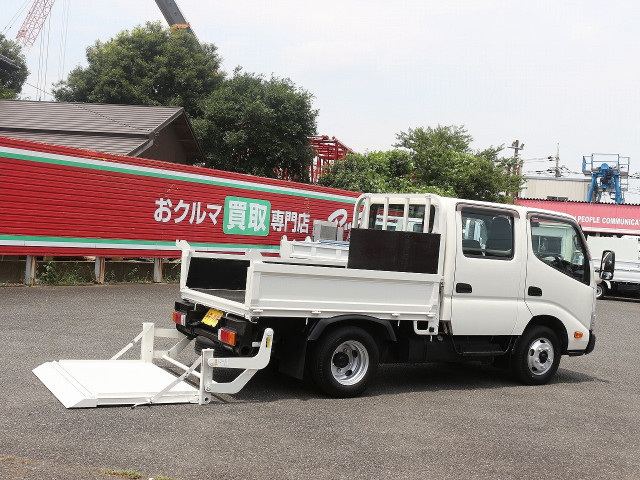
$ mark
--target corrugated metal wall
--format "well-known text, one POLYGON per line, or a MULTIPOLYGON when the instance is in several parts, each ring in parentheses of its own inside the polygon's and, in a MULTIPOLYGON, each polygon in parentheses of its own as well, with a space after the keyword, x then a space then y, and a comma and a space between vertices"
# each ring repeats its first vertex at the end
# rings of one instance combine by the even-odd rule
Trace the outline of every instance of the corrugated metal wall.
POLYGON ((565 198, 570 201, 586 201, 588 194, 590 183, 590 179, 563 179, 541 178, 534 178, 528 177, 522 192, 522 196, 526 198, 537 199, 546 199, 550 197, 565 198))
POLYGON ((0 254, 131 256, 178 256, 174 241, 183 238, 203 249, 226 251, 253 248, 276 251, 282 234, 295 239, 303 239, 312 233, 313 220, 326 220, 335 214, 346 224, 350 223, 356 193, 188 166, 34 143, 0 137, 0 254))

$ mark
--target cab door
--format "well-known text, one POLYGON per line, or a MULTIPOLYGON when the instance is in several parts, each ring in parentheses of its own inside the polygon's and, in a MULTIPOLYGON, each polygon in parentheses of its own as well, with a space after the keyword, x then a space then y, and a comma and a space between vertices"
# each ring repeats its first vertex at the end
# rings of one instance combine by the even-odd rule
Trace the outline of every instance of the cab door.
POLYGON ((451 303, 451 327, 454 335, 510 335, 516 325, 519 309, 524 308, 523 292, 526 255, 522 248, 523 240, 518 234, 521 220, 516 210, 506 208, 491 208, 468 205, 459 205, 456 214, 456 243, 454 282, 451 303))
POLYGON ((588 328, 591 320, 592 311, 595 300, 595 293, 590 266, 590 261, 583 236, 576 223, 568 219, 544 215, 530 214, 528 220, 528 228, 530 245, 527 262, 525 301, 533 316, 542 315, 553 315, 568 325, 578 322, 588 328))

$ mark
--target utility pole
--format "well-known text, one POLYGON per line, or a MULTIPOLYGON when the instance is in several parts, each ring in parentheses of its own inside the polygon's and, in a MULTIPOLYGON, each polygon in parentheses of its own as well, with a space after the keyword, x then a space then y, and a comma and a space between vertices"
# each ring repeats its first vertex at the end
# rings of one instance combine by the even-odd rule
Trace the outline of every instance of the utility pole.
MULTIPOLYGON (((519 140, 515 140, 509 148, 514 149, 514 157, 516 168, 516 175, 520 175, 521 171, 521 163, 519 157, 519 151, 524 149, 524 143, 520 144, 519 140)), ((512 194, 514 198, 518 198, 519 192, 516 192, 512 194)))
POLYGON ((524 143, 520 144, 519 140, 515 140, 509 148, 515 149, 514 150, 514 159, 516 162, 516 174, 520 175, 521 171, 521 166, 519 158, 519 151, 523 149, 524 149, 524 143))
POLYGON ((555 164, 556 162, 555 171, 555 177, 561 177, 559 161, 559 143, 557 143, 557 152, 555 158, 555 164))
MULTIPOLYGON (((519 159, 519 151, 523 149, 524 149, 524 143, 522 144, 519 143, 519 140, 515 140, 509 148, 515 149, 514 150, 514 158, 517 162, 519 159)), ((519 163, 518 166, 518 173, 520 173, 519 170, 519 163)))

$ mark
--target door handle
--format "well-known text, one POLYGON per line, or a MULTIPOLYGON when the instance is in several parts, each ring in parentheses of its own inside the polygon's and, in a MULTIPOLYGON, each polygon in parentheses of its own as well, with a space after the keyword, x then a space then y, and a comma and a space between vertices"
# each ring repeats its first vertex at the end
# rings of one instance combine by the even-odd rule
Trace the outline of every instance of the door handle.
POLYGON ((542 291, 539 287, 531 286, 530 285, 527 292, 529 296, 542 296, 542 291))
POLYGON ((456 286, 456 293, 472 293, 472 288, 470 284, 464 283, 457 283, 456 286))

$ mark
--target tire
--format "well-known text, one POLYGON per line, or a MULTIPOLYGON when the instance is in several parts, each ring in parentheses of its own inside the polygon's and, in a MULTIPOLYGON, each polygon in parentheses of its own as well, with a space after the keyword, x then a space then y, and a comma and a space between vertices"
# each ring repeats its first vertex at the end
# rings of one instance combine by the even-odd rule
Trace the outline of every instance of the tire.
POLYGON ((310 360, 309 369, 310 376, 315 384, 328 395, 339 398, 347 398, 359 395, 366 389, 377 369, 379 360, 379 353, 377 344, 371 335, 361 328, 350 326, 346 326, 328 332, 322 336, 313 350, 310 360))
POLYGON ((522 382, 529 385, 541 385, 547 383, 555 374, 559 366, 561 354, 560 345, 557 334, 548 327, 540 326, 536 326, 526 330, 518 340, 511 358, 512 365, 512 370, 516 378, 522 382))
POLYGON ((596 298, 598 299, 602 298, 606 295, 607 291, 607 287, 605 283, 603 282, 602 282, 597 284, 596 289, 596 298))

